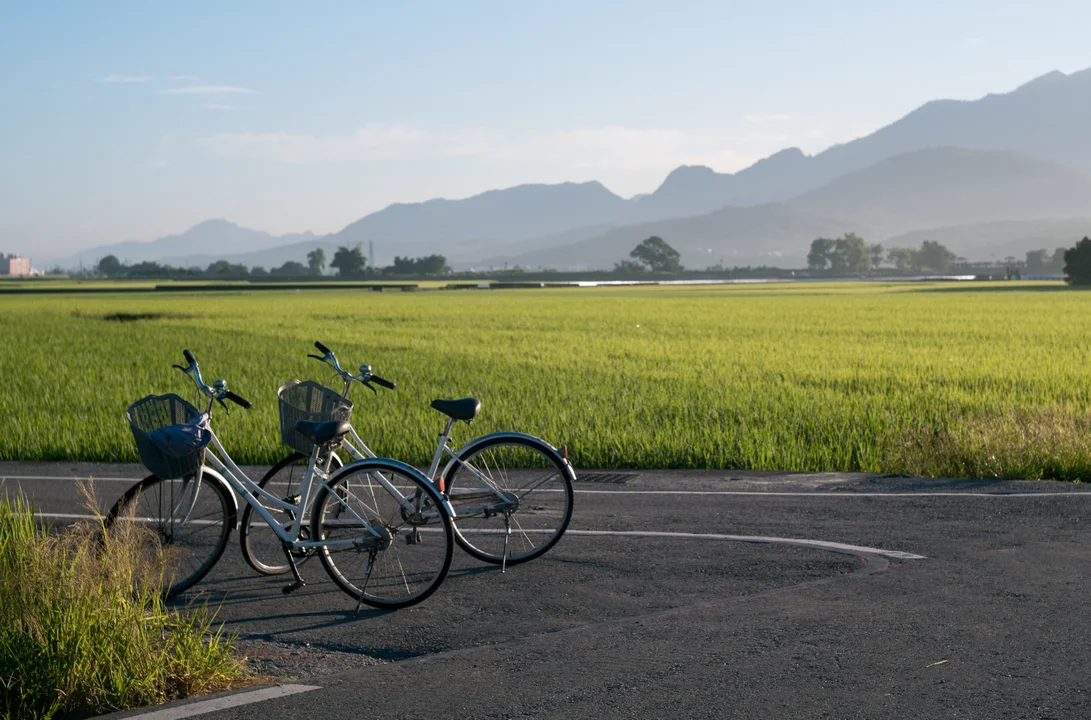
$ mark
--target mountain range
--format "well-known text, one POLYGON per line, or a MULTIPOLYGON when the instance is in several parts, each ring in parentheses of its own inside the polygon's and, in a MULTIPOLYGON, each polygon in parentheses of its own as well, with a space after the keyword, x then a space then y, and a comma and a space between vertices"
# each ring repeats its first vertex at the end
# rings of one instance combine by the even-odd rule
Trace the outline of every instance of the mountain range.
POLYGON ((894 246, 908 238, 944 237, 953 251, 980 260, 998 252, 1019 255, 1029 249, 1069 245, 1091 229, 1079 221, 1091 214, 1091 69, 1069 74, 1051 72, 1009 92, 969 101, 937 100, 870 134, 811 156, 789 147, 731 175, 700 166, 682 166, 671 172, 654 192, 625 200, 597 182, 522 186, 486 192, 463 200, 438 199, 420 203, 396 204, 364 217, 334 234, 318 237, 308 233, 276 237, 219 220, 204 222, 183 234, 152 241, 94 248, 60 262, 66 267, 93 263, 108 253, 130 261, 153 260, 200 266, 219 258, 272 268, 289 259, 302 261, 310 248, 374 243, 380 265, 399 255, 445 254, 455 267, 538 266, 560 268, 608 268, 648 235, 660 235, 679 250, 686 266, 765 264, 801 266, 811 239, 854 231, 871 241, 894 246), (996 249, 988 239, 989 228, 996 230, 996 249))

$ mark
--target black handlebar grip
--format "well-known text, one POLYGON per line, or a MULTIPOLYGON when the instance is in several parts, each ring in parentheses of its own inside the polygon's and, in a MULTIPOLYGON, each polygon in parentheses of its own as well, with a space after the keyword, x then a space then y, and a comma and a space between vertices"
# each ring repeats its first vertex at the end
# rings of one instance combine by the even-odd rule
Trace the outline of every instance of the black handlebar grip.
POLYGON ((252 403, 231 391, 226 391, 224 397, 245 409, 252 409, 252 403))
POLYGON ((183 354, 186 360, 190 364, 196 364, 196 361, 192 353, 189 349, 184 349, 183 354))
POLYGON ((322 343, 317 340, 314 344, 317 349, 327 355, 331 354, 331 352, 328 347, 327 347, 322 343))
POLYGON ((396 389, 396 384, 379 376, 373 375, 370 377, 370 381, 392 390, 396 389))

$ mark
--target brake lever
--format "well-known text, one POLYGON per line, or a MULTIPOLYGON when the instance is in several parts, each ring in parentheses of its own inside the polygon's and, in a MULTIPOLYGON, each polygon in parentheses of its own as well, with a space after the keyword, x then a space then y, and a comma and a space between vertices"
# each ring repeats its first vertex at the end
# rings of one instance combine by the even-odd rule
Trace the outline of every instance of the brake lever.
POLYGON ((319 356, 312 354, 308 354, 308 358, 312 358, 322 362, 326 362, 326 358, 321 356, 319 356))
POLYGON ((183 372, 184 373, 188 373, 188 369, 174 363, 173 368, 183 372))
POLYGON ((221 405, 229 417, 230 414, 230 410, 226 403, 220 397, 216 397, 217 402, 221 405))
POLYGON ((377 390, 367 381, 362 381, 364 380, 360 381, 360 382, 374 393, 377 395, 377 390))

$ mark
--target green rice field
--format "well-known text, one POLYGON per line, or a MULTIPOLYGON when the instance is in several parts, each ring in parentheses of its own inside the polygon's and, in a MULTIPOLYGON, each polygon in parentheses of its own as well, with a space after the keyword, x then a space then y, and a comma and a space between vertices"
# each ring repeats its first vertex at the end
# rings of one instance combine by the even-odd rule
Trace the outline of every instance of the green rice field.
POLYGON ((208 381, 221 377, 256 407, 215 415, 214 428, 239 463, 271 463, 286 453, 278 440, 276 388, 290 378, 328 380, 331 374, 307 356, 315 339, 330 345, 346 366, 368 361, 377 373, 399 383, 395 392, 354 389, 354 426, 377 452, 423 465, 429 459, 442 417, 427 406, 433 397, 481 397, 483 413, 470 429, 461 424, 456 441, 499 429, 522 430, 567 447, 576 468, 724 468, 811 471, 856 470, 941 476, 1091 479, 1091 294, 1053 283, 840 283, 380 293, 338 289, 286 292, 0 296, 0 460, 136 461, 136 449, 123 414, 128 404, 151 392, 190 395, 189 380, 170 367, 192 348, 208 381))

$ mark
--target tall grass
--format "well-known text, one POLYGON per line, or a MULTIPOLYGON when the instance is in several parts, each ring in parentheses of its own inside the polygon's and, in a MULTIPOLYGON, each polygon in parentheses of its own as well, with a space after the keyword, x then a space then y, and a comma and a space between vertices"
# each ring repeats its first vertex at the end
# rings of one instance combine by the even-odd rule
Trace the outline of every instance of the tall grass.
POLYGON ((188 380, 170 368, 185 346, 195 350, 206 378, 227 377, 230 387, 255 402, 254 411, 217 416, 213 425, 236 461, 271 464, 286 452, 279 442, 275 389, 290 378, 329 380, 330 373, 306 356, 316 338, 332 346, 348 368, 365 361, 399 385, 395 392, 355 389, 354 425, 377 453, 427 465, 441 417, 427 406, 432 398, 476 395, 484 406, 472 429, 459 424, 456 440, 495 430, 520 429, 567 447, 577 467, 743 468, 812 471, 849 470, 1014 477, 1091 478, 1091 461, 1079 429, 1088 426, 1091 403, 1091 295, 1047 283, 847 284, 393 293, 336 290, 242 294, 0 297, 0 408, 6 431, 0 435, 0 459, 136 461, 135 448, 122 417, 127 405, 147 393, 188 392, 188 380), (132 322, 108 320, 120 312, 162 317, 132 322))
POLYGON ((55 534, 37 526, 30 506, 24 498, 0 501, 0 716, 7 718, 49 718, 65 712, 97 713, 158 703, 180 697, 222 690, 250 681, 250 671, 233 656, 231 641, 213 626, 214 615, 205 607, 193 607, 184 612, 167 607, 152 583, 140 582, 147 574, 159 572, 148 560, 146 530, 136 522, 119 523, 104 534, 101 523, 85 522, 55 534))

